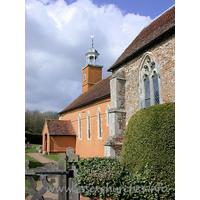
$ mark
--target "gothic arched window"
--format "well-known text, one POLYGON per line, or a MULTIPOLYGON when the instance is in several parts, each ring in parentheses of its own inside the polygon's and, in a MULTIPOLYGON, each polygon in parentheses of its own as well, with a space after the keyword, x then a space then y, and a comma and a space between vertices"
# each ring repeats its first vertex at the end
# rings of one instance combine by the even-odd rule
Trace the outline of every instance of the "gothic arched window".
POLYGON ((81 117, 79 113, 78 118, 78 130, 79 140, 82 140, 81 129, 81 117))
POLYGON ((89 141, 91 139, 90 126, 90 116, 88 111, 87 116, 87 137, 89 141))
POLYGON ((145 53, 140 64, 139 69, 139 95, 140 105, 140 109, 161 103, 160 81, 160 69, 158 63, 156 63, 155 59, 151 53, 145 53))
POLYGON ((99 107, 97 112, 97 116, 98 124, 97 122, 98 126, 98 137, 100 140, 102 136, 101 135, 101 130, 102 132, 101 127, 101 115, 99 107))

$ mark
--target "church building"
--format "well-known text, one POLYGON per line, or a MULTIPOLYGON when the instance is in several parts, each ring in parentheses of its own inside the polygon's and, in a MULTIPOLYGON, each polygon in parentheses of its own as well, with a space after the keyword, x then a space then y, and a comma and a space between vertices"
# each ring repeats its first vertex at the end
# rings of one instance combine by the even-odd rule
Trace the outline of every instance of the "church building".
POLYGON ((149 106, 171 102, 175 102, 175 5, 168 9, 154 20, 142 30, 129 46, 125 50, 116 61, 108 70, 108 71, 112 72, 112 76, 110 80, 111 98, 111 108, 109 112, 110 119, 109 136, 104 144, 109 150, 107 156, 116 157, 120 160, 121 151, 124 137, 129 120, 136 112, 149 106))
MULTIPOLYGON (((63 123, 68 123, 69 128, 67 132, 63 131, 61 126, 60 130, 67 137, 75 138, 75 143, 71 141, 71 146, 75 148, 75 152, 81 157, 108 156, 120 158, 123 141, 127 126, 130 118, 138 111, 149 106, 171 102, 175 102, 175 4, 147 25, 138 35, 119 57, 116 61, 108 70, 112 75, 102 80, 102 66, 98 64, 98 58, 99 54, 92 44, 92 48, 86 53, 86 66, 82 68, 82 94, 63 110, 59 112, 60 116, 59 121, 63 121, 63 123)), ((46 150, 48 154, 54 153, 65 152, 68 145, 67 141, 62 148, 52 149, 51 140, 49 136, 48 129, 43 129, 43 150, 46 150), (45 146, 48 142, 50 144, 45 146)), ((59 136, 59 131, 56 132, 59 136)))
POLYGON ((70 125, 69 131, 65 133, 65 137, 63 136, 58 136, 55 138, 62 138, 57 143, 56 148, 50 148, 53 147, 50 143, 56 143, 51 138, 44 135, 49 135, 47 129, 43 129, 43 149, 49 154, 55 154, 65 152, 67 147, 71 146, 75 149, 75 153, 82 157, 96 157, 94 156, 103 157, 106 155, 106 148, 103 144, 106 140, 109 134, 109 121, 108 112, 111 106, 110 101, 110 76, 102 80, 102 68, 104 67, 98 64, 98 56, 100 55, 94 46, 92 37, 92 48, 89 49, 86 54, 86 65, 82 69, 82 94, 76 99, 68 106, 64 109, 58 113, 60 115, 59 120, 54 120, 55 124, 61 121, 70 125), (45 136, 48 146, 45 150, 45 136), (76 135, 74 144, 73 138, 74 140, 74 134, 76 135), (69 143, 68 137, 72 141, 69 143), (61 149, 59 145, 63 147, 61 149))

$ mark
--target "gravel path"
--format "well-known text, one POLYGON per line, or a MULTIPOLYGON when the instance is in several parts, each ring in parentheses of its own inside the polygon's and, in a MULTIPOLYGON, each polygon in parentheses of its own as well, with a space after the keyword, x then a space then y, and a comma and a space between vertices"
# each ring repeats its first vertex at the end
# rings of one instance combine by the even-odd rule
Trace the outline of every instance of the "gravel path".
POLYGON ((54 163, 57 162, 53 160, 45 157, 40 153, 27 153, 25 154, 37 160, 44 165, 45 164, 50 162, 54 163))

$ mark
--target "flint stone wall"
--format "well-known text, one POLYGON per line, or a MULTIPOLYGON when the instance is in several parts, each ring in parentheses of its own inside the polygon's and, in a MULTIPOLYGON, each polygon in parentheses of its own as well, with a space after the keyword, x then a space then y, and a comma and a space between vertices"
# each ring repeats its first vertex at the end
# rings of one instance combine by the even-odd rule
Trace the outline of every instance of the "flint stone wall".
MULTIPOLYGON (((175 34, 164 38, 157 43, 153 46, 147 49, 142 53, 138 55, 126 63, 125 63, 118 69, 114 70, 111 79, 110 83, 111 89, 111 99, 110 122, 110 130, 109 136, 113 135, 114 139, 123 143, 123 140, 129 120, 133 114, 139 110, 138 73, 138 68, 143 57, 144 53, 148 52, 152 53, 158 63, 160 67, 161 73, 160 82, 162 103, 173 102, 175 101, 175 34), (121 115, 113 111, 120 110, 125 111, 121 115)), ((115 147, 113 142, 113 149, 115 150, 115 154, 120 160, 121 150, 119 146, 115 147)))

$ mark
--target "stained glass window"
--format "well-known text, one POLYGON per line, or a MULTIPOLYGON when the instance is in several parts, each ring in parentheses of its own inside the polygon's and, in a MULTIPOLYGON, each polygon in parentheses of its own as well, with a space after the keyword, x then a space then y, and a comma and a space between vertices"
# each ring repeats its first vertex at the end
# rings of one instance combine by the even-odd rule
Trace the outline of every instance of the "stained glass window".
POLYGON ((155 63, 151 65, 151 69, 152 71, 155 67, 155 63))
POLYGON ((150 98, 150 84, 149 77, 146 75, 144 82, 145 90, 145 107, 147 107, 151 105, 150 98))
POLYGON ((154 103, 155 105, 160 103, 159 93, 159 89, 158 76, 156 72, 154 72, 154 74, 152 78, 153 79, 153 83, 154 97, 154 103))
POLYGON ((139 99, 140 101, 139 108, 143 108, 158 104, 162 103, 161 102, 160 85, 160 69, 158 64, 152 54, 147 52, 148 53, 145 53, 142 59, 142 61, 139 67, 140 72, 139 81, 139 99))

